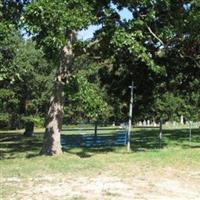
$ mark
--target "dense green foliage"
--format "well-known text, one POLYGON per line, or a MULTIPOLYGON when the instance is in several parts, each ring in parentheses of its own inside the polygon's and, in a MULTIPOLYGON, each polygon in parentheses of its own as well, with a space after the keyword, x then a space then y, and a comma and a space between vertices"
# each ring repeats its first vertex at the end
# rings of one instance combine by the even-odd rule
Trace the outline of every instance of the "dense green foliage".
POLYGON ((196 21, 199 19, 199 1, 184 2, 184 1, 114 1, 119 10, 125 7, 132 13, 134 19, 126 20, 121 20, 117 10, 110 7, 105 10, 107 17, 102 19, 103 28, 96 32, 95 39, 100 41, 97 45, 92 47, 91 52, 93 56, 99 56, 103 62, 106 62, 100 71, 100 75, 103 85, 106 85, 110 98, 111 105, 115 105, 116 114, 121 106, 123 114, 127 115, 128 109, 129 91, 128 87, 133 79, 137 87, 135 91, 134 114, 135 120, 150 119, 158 119, 162 117, 166 120, 179 120, 182 114, 189 120, 199 120, 200 86, 200 62, 199 36, 197 33, 199 22, 196 21))
POLYGON ((93 38, 86 42, 75 41, 74 50, 75 58, 70 70, 70 82, 65 87, 65 117, 66 121, 94 120, 98 118, 106 120, 120 120, 127 119, 130 91, 128 87, 133 79, 137 87, 134 93, 134 120, 152 119, 159 120, 162 116, 163 120, 180 120, 181 114, 188 120, 200 121, 199 111, 200 107, 200 41, 199 35, 200 19, 200 0, 186 1, 152 1, 146 0, 140 1, 124 0, 103 1, 81 0, 54 0, 18 1, 0 0, 0 123, 1 127, 19 127, 22 121, 33 119, 41 121, 39 117, 44 117, 48 109, 50 93, 56 68, 59 66, 61 49, 66 45, 69 33, 76 32, 87 27, 92 24, 101 25, 100 29, 96 31, 93 38), (121 19, 119 11, 126 7, 132 15, 132 19, 127 20, 121 19), (31 38, 27 39, 27 34, 30 34, 31 38))
POLYGON ((87 1, 81 0, 80 1, 74 0, 67 1, 63 0, 56 0, 52 1, 46 0, 39 0, 35 1, 27 7, 24 18, 24 22, 26 25, 26 30, 33 34, 33 38, 37 43, 37 45, 42 47, 45 53, 48 58, 53 58, 53 60, 59 63, 60 61, 60 52, 67 42, 67 38, 69 33, 73 31, 77 31, 83 28, 87 27, 92 19, 92 8, 87 1))
MULTIPOLYGON (((43 57, 43 54, 41 50, 36 50, 33 42, 29 41, 24 41, 18 36, 15 41, 11 36, 7 41, 1 40, 2 47, 5 46, 12 55, 12 57, 8 58, 8 53, 4 54, 3 55, 3 51, 0 52, 2 56, 2 60, 6 62, 1 63, 1 87, 0 92, 1 123, 2 126, 8 126, 12 128, 19 127, 23 124, 24 119, 25 121, 25 116, 44 116, 44 114, 47 110, 48 106, 49 90, 51 86, 52 82, 52 77, 51 73, 52 69, 43 57)), ((44 126, 41 123, 40 126, 44 126)))
POLYGON ((112 110, 112 106, 107 104, 107 94, 104 88, 100 85, 99 74, 98 74, 100 66, 94 60, 90 60, 88 57, 84 55, 77 58, 74 63, 76 70, 76 74, 75 72, 71 83, 67 87, 66 98, 65 115, 67 120, 73 122, 77 122, 83 120, 88 122, 92 120, 93 121, 98 119, 102 120, 109 119, 113 114, 112 110))
POLYGON ((49 90, 52 84, 52 72, 51 61, 47 62, 44 58, 44 54, 41 49, 35 49, 35 43, 22 37, 22 30, 21 28, 22 24, 20 19, 24 5, 28 1, 24 1, 24 4, 20 1, 2 1, 1 4, 0 17, 1 15, 0 30, 0 83, 1 87, 0 92, 0 127, 19 128, 28 120, 34 121, 39 126, 43 126, 44 122, 41 118, 47 110, 48 106, 49 90))

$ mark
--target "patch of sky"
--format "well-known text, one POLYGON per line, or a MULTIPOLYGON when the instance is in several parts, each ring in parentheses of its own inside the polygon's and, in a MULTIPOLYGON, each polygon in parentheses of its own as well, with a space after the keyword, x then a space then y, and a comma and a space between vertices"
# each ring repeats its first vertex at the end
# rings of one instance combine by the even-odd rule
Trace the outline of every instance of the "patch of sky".
POLYGON ((91 25, 86 29, 84 29, 78 32, 78 39, 83 40, 87 40, 92 38, 94 34, 95 31, 101 28, 101 25, 91 25))
POLYGON ((189 11, 191 8, 191 3, 185 3, 184 2, 183 7, 186 11, 189 11))
MULTIPOLYGON (((101 25, 91 25, 86 29, 84 29, 78 32, 78 39, 83 40, 87 40, 92 38, 94 34, 95 31, 101 28, 101 25)), ((127 21, 133 19, 133 15, 132 14, 127 8, 123 8, 122 10, 117 9, 117 6, 113 4, 112 3, 111 7, 116 10, 119 14, 122 21, 127 21)))
POLYGON ((30 39, 33 35, 31 35, 27 32, 25 28, 21 28, 20 31, 21 36, 26 40, 30 39))
POLYGON ((133 19, 133 15, 132 14, 127 8, 123 8, 122 10, 119 10, 116 5, 112 4, 111 7, 119 13, 121 20, 123 20, 127 21, 133 19))

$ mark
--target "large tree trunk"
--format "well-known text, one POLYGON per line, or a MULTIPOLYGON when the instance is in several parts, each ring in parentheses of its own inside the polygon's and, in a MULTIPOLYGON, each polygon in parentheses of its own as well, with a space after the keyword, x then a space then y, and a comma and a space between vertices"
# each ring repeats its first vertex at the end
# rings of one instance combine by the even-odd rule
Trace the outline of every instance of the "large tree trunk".
POLYGON ((46 155, 52 155, 57 154, 57 155, 62 153, 62 151, 60 141, 60 132, 62 127, 63 111, 63 100, 62 98, 63 84, 58 81, 56 81, 56 82, 53 89, 52 95, 50 101, 50 106, 47 117, 46 122, 46 128, 44 136, 43 146, 41 152, 41 154, 46 155))
POLYGON ((72 63, 73 57, 72 47, 72 43, 74 39, 74 33, 71 33, 67 36, 69 36, 67 45, 63 48, 61 54, 60 65, 57 71, 55 82, 53 88, 52 95, 50 99, 50 106, 47 117, 46 122, 46 128, 44 136, 43 146, 41 152, 42 155, 58 155, 62 153, 60 138, 60 132, 62 127, 63 115, 63 108, 64 104, 63 97, 63 92, 64 86, 68 81, 68 79, 70 75, 70 71, 72 63))

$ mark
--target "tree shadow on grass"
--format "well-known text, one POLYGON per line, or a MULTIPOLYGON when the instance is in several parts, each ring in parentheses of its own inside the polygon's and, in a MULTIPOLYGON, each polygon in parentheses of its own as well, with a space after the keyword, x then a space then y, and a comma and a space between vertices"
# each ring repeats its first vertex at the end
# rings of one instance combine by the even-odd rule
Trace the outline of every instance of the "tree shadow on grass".
POLYGON ((25 154, 25 157, 29 158, 32 155, 37 156, 42 145, 42 135, 41 133, 37 133, 34 137, 29 137, 23 136, 23 134, 19 132, 14 132, 16 133, 10 132, 4 132, 6 133, 1 133, 0 142, 1 155, 0 158, 1 160, 6 159, 12 159, 17 158, 22 156, 22 154, 25 154))
POLYGON ((95 155, 100 154, 105 154, 110 152, 114 152, 115 150, 115 148, 109 147, 95 147, 97 148, 92 147, 88 148, 89 147, 85 148, 87 147, 81 147, 77 150, 79 151, 74 151, 74 149, 72 148, 67 148, 69 149, 64 148, 63 151, 68 153, 71 154, 76 155, 81 158, 89 158, 95 155))
POLYGON ((137 130, 132 133, 131 138, 131 150, 134 152, 143 151, 154 150, 162 148, 163 148, 168 145, 167 144, 165 141, 160 141, 159 138, 159 130, 155 129, 156 130, 141 129, 143 130, 137 130))
POLYGON ((182 148, 199 148, 200 146, 200 130, 198 129, 193 129, 192 132, 192 139, 190 143, 189 138, 189 130, 187 129, 166 130, 163 130, 162 139, 161 141, 159 138, 159 130, 152 130, 145 129, 141 130, 138 130, 133 132, 131 139, 131 149, 135 152, 139 151, 143 151, 159 149, 169 146, 178 146, 182 148))
POLYGON ((190 139, 190 134, 189 129, 181 129, 177 130, 165 130, 164 135, 165 138, 174 145, 179 146, 183 148, 199 148, 200 146, 200 129, 192 129, 191 136, 191 142, 190 139))
MULTIPOLYGON (((159 130, 153 130, 143 129, 139 130, 133 131, 131 138, 131 148, 133 152, 157 150, 169 146, 178 146, 182 148, 190 148, 194 149, 196 148, 200 148, 200 129, 192 129, 192 139, 190 143, 189 138, 189 129, 163 130, 163 138, 161 142, 159 140, 159 130)), ((6 132, 0 134, 0 139, 1 159, 10 159, 22 157, 30 158, 38 156, 42 145, 43 133, 36 133, 34 137, 25 137, 22 133, 18 132, 6 132)), ((101 146, 83 146, 79 144, 81 144, 82 136, 77 134, 69 135, 63 135, 69 145, 62 151, 79 156, 81 158, 88 158, 97 154, 103 154, 111 152, 115 152, 119 153, 120 147, 125 147, 125 145, 111 145, 110 141, 116 132, 110 132, 112 133, 107 133, 102 136, 103 140, 108 142, 101 146), (75 150, 78 149, 78 151, 75 150)))

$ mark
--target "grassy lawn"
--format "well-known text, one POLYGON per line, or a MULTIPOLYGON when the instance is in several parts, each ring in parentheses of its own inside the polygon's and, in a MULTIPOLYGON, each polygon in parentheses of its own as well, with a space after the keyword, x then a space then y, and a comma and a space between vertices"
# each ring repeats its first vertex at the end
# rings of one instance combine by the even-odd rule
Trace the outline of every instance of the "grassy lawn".
MULTIPOLYGON (((22 131, 0 131, 1 151, 1 159, 0 163, 1 177, 1 199, 12 199, 12 195, 16 194, 16 199, 22 199, 26 197, 32 199, 24 194, 18 194, 18 191, 26 191, 26 187, 33 188, 39 183, 43 182, 43 185, 47 184, 51 178, 55 181, 55 176, 58 183, 72 180, 76 177, 88 177, 92 178, 101 176, 102 181, 107 177, 116 177, 125 180, 130 181, 130 176, 136 176, 137 180, 148 179, 146 175, 152 177, 149 187, 153 184, 153 180, 161 174, 166 177, 170 176, 174 173, 183 181, 194 174, 200 175, 199 171, 200 167, 200 129, 192 129, 192 142, 189 141, 189 131, 186 129, 178 129, 174 130, 166 129, 163 132, 163 139, 160 147, 157 133, 160 131, 154 129, 134 129, 132 134, 131 141, 132 153, 127 153, 125 147, 82 148, 78 147, 69 148, 65 149, 63 155, 56 157, 46 157, 38 155, 42 144, 42 130, 36 131, 35 137, 30 138, 24 137, 22 131)), ((110 128, 102 128, 97 134, 112 134, 117 130, 110 128)), ((69 134, 73 135, 80 134, 80 129, 65 129, 62 134, 69 134)), ((108 198, 116 195, 111 190, 102 190, 102 196, 108 198)), ((65 199, 87 199, 87 197, 75 194, 65 199)), ((196 185, 199 181, 194 178, 192 184, 196 185)), ((92 129, 88 128, 88 132, 92 134, 92 129)), ((54 199, 54 196, 50 196, 49 199, 54 199)), ((86 181, 84 180, 79 180, 81 185, 81 181, 86 181)))

